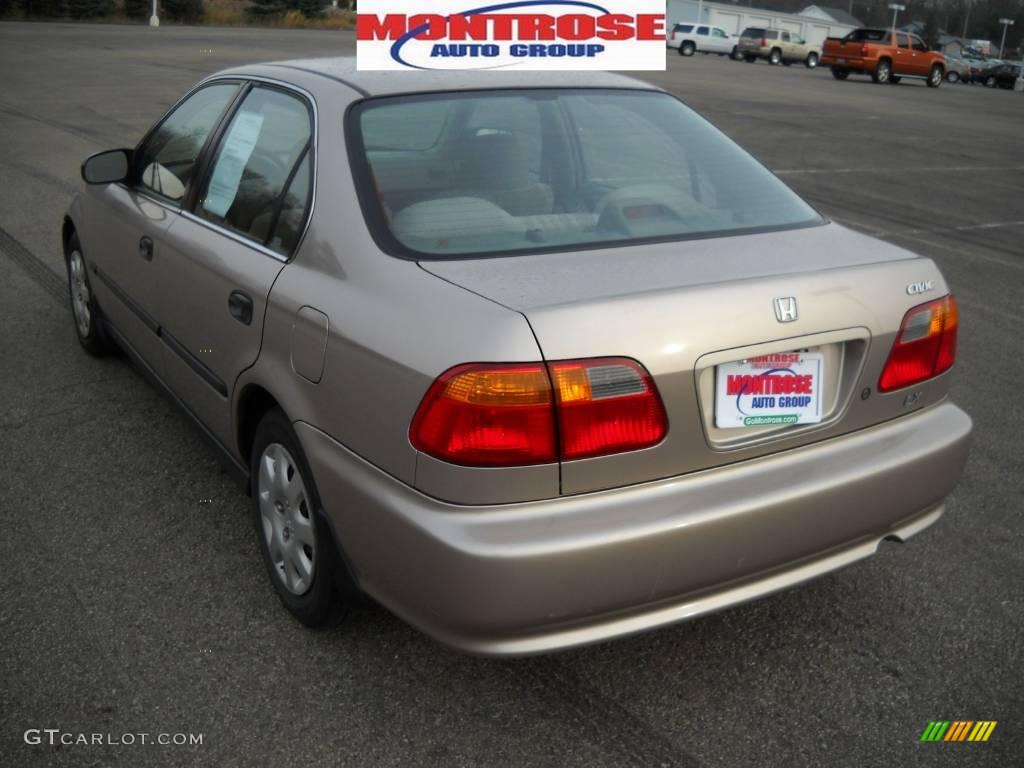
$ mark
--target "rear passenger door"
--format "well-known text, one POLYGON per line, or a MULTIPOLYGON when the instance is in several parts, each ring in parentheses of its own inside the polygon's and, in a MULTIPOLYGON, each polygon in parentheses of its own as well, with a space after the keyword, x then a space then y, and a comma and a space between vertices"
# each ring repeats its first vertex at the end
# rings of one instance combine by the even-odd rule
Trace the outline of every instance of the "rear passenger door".
POLYGON ((901 33, 897 33, 895 41, 894 51, 893 72, 899 75, 907 75, 914 74, 912 58, 908 35, 901 33))
POLYGON ((170 226, 158 273, 165 376, 170 387, 225 446, 233 446, 229 401, 238 374, 255 362, 260 348, 265 308, 271 287, 303 235, 313 195, 315 138, 313 105, 307 95, 282 86, 259 82, 249 84, 230 119, 224 123, 204 164, 200 182, 182 215, 170 226))
POLYGON ((695 32, 697 46, 697 50, 707 52, 709 49, 711 44, 710 39, 710 28, 707 26, 698 26, 695 32))

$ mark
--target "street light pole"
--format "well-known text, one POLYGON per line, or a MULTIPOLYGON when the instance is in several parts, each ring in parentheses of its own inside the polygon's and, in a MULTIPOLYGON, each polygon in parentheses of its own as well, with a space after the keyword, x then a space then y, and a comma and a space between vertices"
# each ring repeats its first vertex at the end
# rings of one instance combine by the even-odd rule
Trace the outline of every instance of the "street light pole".
POLYGON ((1000 49, 999 58, 1002 59, 1005 42, 1008 26, 1015 24, 1014 20, 1006 18, 1003 18, 999 20, 1003 27, 1002 41, 1001 42, 1000 49))
POLYGON ((896 28, 896 23, 898 12, 902 10, 905 10, 906 6, 901 4, 893 3, 889 3, 888 7, 894 11, 892 23, 892 33, 895 34, 896 28))
POLYGON ((967 8, 965 18, 963 32, 962 37, 965 41, 967 37, 968 26, 971 8, 972 3, 968 0, 967 3, 967 8))
POLYGON ((152 5, 152 14, 149 20, 149 26, 154 27, 158 27, 160 24, 158 14, 157 4, 157 0, 153 0, 152 5))

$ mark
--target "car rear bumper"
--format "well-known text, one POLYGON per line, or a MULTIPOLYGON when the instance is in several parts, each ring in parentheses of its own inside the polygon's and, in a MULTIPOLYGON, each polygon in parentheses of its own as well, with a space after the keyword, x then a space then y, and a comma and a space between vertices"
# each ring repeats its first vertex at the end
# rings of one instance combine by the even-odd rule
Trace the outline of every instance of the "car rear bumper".
POLYGON ((331 524, 361 587, 399 616, 449 646, 484 655, 515 655, 550 651, 625 635, 704 614, 791 586, 869 556, 885 538, 906 539, 941 516, 943 500, 959 479, 966 457, 972 421, 959 408, 947 402, 871 429, 767 457, 641 485, 544 501, 488 507, 457 506, 429 498, 374 468, 313 427, 299 422, 295 426, 310 462, 331 524))

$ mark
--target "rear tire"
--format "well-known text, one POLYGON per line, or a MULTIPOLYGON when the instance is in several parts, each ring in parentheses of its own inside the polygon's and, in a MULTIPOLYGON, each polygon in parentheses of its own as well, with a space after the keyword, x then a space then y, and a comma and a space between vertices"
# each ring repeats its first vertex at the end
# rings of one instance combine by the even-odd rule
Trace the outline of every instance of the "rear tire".
POLYGON ((65 256, 71 309, 77 338, 83 349, 91 356, 100 357, 109 353, 113 347, 104 330, 102 317, 91 287, 88 269, 77 233, 72 233, 68 240, 65 256))
POLYGON ((810 52, 804 62, 806 67, 812 69, 817 67, 819 60, 818 56, 815 52, 810 52))
POLYGON ((679 50, 680 56, 693 56, 696 51, 696 47, 694 43, 690 41, 686 41, 681 44, 679 50))
POLYGON ((994 76, 988 76, 984 81, 984 85, 987 87, 994 87, 996 83, 996 80, 994 76))
POLYGON ((848 70, 833 66, 831 69, 831 73, 834 78, 838 80, 846 80, 850 74, 848 70))
POLYGON ((929 88, 936 88, 940 87, 944 79, 944 73, 942 67, 939 65, 934 65, 930 71, 929 75, 926 82, 929 88))
POLYGON ((879 61, 871 75, 873 82, 881 84, 887 83, 892 75, 891 64, 888 59, 883 59, 879 61))
POLYGON ((260 548, 271 582, 282 603, 300 622, 310 627, 336 626, 348 611, 335 588, 336 569, 342 567, 331 531, 320 515, 321 504, 312 474, 292 425, 280 408, 274 408, 265 415, 256 430, 250 464, 254 522, 260 548))
POLYGON ((776 48, 770 52, 769 59, 769 63, 773 65, 779 65, 782 61, 782 54, 780 49, 776 48))

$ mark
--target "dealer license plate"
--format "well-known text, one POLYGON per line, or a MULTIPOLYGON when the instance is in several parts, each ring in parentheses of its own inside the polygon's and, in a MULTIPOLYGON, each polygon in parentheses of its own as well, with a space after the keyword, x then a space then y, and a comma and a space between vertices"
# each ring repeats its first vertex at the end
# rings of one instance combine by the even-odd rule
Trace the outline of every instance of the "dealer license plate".
POLYGON ((822 420, 821 388, 823 373, 823 354, 791 352, 770 355, 722 364, 716 367, 715 423, 718 428, 758 427, 816 423, 822 420))

